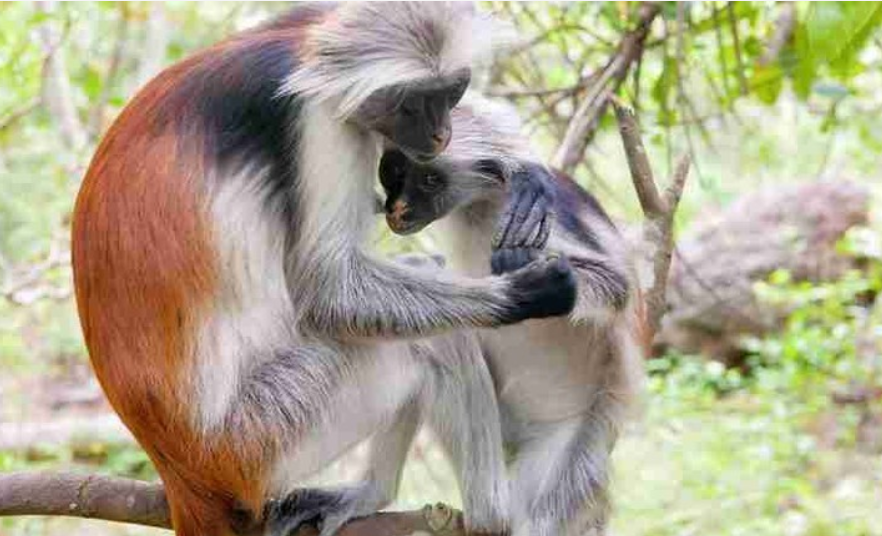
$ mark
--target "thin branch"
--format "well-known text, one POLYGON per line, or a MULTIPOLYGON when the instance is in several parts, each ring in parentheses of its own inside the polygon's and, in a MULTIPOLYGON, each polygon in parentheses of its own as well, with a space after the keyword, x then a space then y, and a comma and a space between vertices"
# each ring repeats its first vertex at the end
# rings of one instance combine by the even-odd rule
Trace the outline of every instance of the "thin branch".
POLYGON ((734 11, 734 6, 732 2, 728 2, 726 7, 730 29, 732 34, 734 50, 736 58, 736 72, 738 79, 740 92, 742 96, 748 94, 748 86, 745 73, 745 66, 743 60, 739 35, 737 27, 737 20, 734 11))
POLYGON ((639 127, 633 111, 617 97, 611 96, 612 101, 627 158, 629 168, 641 208, 645 215, 652 217, 664 215, 665 207, 656 185, 650 163, 640 134, 639 127))
POLYGON ((568 94, 572 94, 588 86, 592 80, 592 76, 582 77, 575 85, 558 88, 524 89, 506 90, 504 89, 490 90, 486 92, 487 96, 498 98, 518 99, 520 98, 541 97, 551 95, 557 95, 563 93, 565 97, 568 94))
POLYGON ((789 1, 785 2, 777 2, 776 5, 781 10, 775 23, 775 30, 767 45, 763 55, 758 59, 758 64, 762 66, 768 65, 776 60, 793 35, 796 24, 796 7, 794 2, 789 1))
MULTIPOLYGON (((171 518, 163 487, 159 484, 143 482, 131 479, 72 473, 23 472, 0 475, 0 516, 54 515, 106 520, 171 529, 171 518)), ((465 536, 461 513, 442 504, 438 504, 413 511, 389 513, 379 513, 349 522, 338 532, 338 536, 410 536, 423 533, 428 536, 465 536)), ((311 526, 303 526, 293 536, 314 536, 319 533, 311 526)))
POLYGON ((615 55, 610 59, 596 83, 592 86, 572 117, 562 141, 550 164, 570 174, 581 159, 585 149, 592 139, 599 120, 606 108, 608 100, 605 95, 609 90, 616 91, 626 79, 631 66, 640 56, 652 22, 661 10, 660 4, 653 2, 645 2, 640 4, 637 27, 625 34, 615 55))
POLYGON ((35 110, 40 106, 41 102, 39 98, 34 98, 25 104, 10 112, 0 120, 0 132, 2 132, 9 128, 35 110))
MULTIPOLYGON (((73 91, 68 73, 61 53, 61 45, 67 37, 66 29, 59 34, 50 18, 38 29, 45 58, 42 76, 42 98, 45 105, 50 114, 57 123, 66 144, 69 148, 77 149, 83 146, 86 140, 86 134, 79 117, 73 97, 73 91)), ((55 8, 54 2, 37 3, 37 9, 44 13, 52 13, 55 8)))
MULTIPOLYGON (((677 37, 675 43, 675 58, 677 102, 682 115, 685 120, 694 119, 698 115, 687 96, 684 85, 684 75, 686 70, 687 62, 685 51, 685 21, 686 7, 684 2, 680 1, 677 5, 677 37)), ((696 173, 699 177, 700 182, 704 182, 698 167, 697 154, 693 141, 690 124, 686 123, 682 126, 691 158, 696 168, 696 173)), ((706 131, 702 130, 706 143, 710 143, 710 138, 706 131)), ((699 128, 703 130, 703 125, 699 123, 699 128)))
POLYGON ((0 295, 14 304, 21 305, 26 305, 42 298, 65 299, 70 296, 71 291, 69 287, 54 287, 43 284, 44 277, 53 270, 70 266, 70 251, 62 245, 66 238, 56 236, 50 244, 50 249, 45 259, 34 264, 19 266, 7 269, 0 287, 0 295))
POLYGON ((611 97, 631 175, 645 218, 643 225, 643 271, 644 278, 641 282, 645 298, 650 340, 659 329, 666 307, 666 289, 674 244, 673 239, 674 218, 687 178, 691 160, 687 154, 680 157, 669 185, 663 195, 659 193, 641 137, 636 117, 632 109, 615 97, 611 97))
MULTIPOLYGON (((719 16, 719 10, 716 2, 712 2, 712 15, 715 37, 717 45, 720 67, 723 79, 723 90, 728 102, 730 94, 729 75, 726 58, 725 49, 723 45, 722 29, 721 28, 722 23, 719 16)), ((728 104, 731 110, 732 104, 730 100, 728 104)))

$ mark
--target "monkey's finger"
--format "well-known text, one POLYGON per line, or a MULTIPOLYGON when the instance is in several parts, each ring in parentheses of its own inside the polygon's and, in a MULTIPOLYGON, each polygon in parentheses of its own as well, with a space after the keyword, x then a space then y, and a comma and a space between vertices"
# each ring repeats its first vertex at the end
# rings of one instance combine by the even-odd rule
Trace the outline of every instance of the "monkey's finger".
POLYGON ((549 214, 543 221, 540 227, 536 238, 532 245, 535 248, 543 249, 546 247, 550 234, 553 223, 553 215, 549 214))
POLYGON ((519 269, 525 266, 530 263, 532 259, 531 250, 524 248, 518 248, 513 251, 513 258, 512 262, 513 264, 509 269, 519 269))
POLYGON ((520 188, 509 197, 509 205, 499 223, 504 227, 501 233, 497 232, 500 236, 498 243, 494 243, 494 247, 514 247, 518 246, 517 238, 524 223, 530 215, 534 206, 540 198, 541 191, 534 189, 526 189, 520 188))
POLYGON ((506 207, 503 213, 498 219, 496 228, 491 243, 491 247, 494 249, 499 249, 506 240, 511 227, 511 217, 512 211, 511 207, 506 207))
POLYGON ((541 250, 545 248, 550 232, 552 216, 551 214, 547 214, 540 222, 539 225, 535 226, 529 238, 526 242, 525 247, 527 247, 541 250))
POLYGON ((498 249, 491 254, 491 272, 495 275, 499 275, 505 272, 505 267, 511 263, 507 262, 511 255, 511 250, 507 249, 498 249))
POLYGON ((498 275, 519 270, 539 258, 540 254, 539 250, 528 248, 507 248, 498 250, 491 255, 491 269, 495 275, 498 275))
POLYGON ((548 213, 548 204, 546 200, 540 196, 531 208, 527 217, 520 226, 515 235, 511 240, 516 247, 526 247, 531 245, 530 238, 536 235, 537 229, 541 227, 543 221, 547 219, 548 213))

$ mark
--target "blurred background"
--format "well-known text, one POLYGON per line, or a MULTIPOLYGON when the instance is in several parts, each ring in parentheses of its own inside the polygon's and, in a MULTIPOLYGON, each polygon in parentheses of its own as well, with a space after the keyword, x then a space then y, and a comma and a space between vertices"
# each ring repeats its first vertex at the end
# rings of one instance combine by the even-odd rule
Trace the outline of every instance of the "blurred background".
MULTIPOLYGON (((654 349, 642 414, 625 433, 616 451, 615 535, 882 535, 882 305, 876 297, 882 284, 882 237, 876 211, 882 165, 882 3, 694 2, 484 3, 512 26, 514 41, 475 83, 480 91, 516 105, 541 155, 572 173, 597 196, 630 237, 642 219, 614 121, 602 97, 612 90, 636 108, 658 181, 665 182, 679 154, 690 153, 694 163, 677 218, 677 241, 669 284, 668 312, 654 349)), ((262 3, 90 3, 68 4, 0 3, 0 471, 62 468, 155 479, 150 463, 111 413, 89 369, 71 292, 69 218, 80 180, 101 135, 134 92, 160 70, 194 50, 267 19, 287 6, 262 3)), ((439 500, 458 504, 452 473, 429 435, 422 434, 412 453, 398 507, 416 507, 439 500)), ((151 530, 93 521, 30 518, 0 520, 0 536, 161 534, 151 530)), ((390 236, 379 221, 376 242, 383 252, 433 251, 437 239, 430 231, 408 241, 390 236)), ((353 476, 358 466, 358 453, 334 467, 324 479, 353 476)))

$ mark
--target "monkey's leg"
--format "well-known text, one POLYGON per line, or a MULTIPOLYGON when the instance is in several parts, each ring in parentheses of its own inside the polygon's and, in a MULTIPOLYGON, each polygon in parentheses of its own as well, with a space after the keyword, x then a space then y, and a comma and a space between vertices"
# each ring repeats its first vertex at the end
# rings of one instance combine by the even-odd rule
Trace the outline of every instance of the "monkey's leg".
POLYGON ((406 458, 420 422, 420 403, 415 400, 405 404, 397 413, 391 426, 386 430, 381 431, 371 440, 367 471, 364 480, 356 486, 335 490, 339 495, 331 501, 330 508, 322 513, 321 536, 332 536, 347 522, 351 519, 371 514, 389 505, 397 495, 406 458))
POLYGON ((432 428, 455 467, 463 499, 464 521, 468 532, 479 534, 505 534, 509 525, 509 485, 506 473, 499 412, 493 383, 476 333, 464 331, 428 340, 430 350, 425 354, 433 371, 425 398, 428 418, 432 428))
POLYGON ((531 426, 530 439, 522 445, 515 461, 514 506, 514 536, 584 536, 604 533, 609 509, 608 485, 610 460, 609 455, 616 436, 616 428, 610 414, 599 408, 599 412, 557 422, 531 426))
MULTIPOLYGON (((268 501, 263 515, 268 535, 285 536, 305 522, 316 521, 320 524, 375 511, 385 498, 377 486, 358 486, 350 488, 296 490, 296 484, 325 467, 344 453, 380 429, 387 427, 418 394, 423 375, 406 343, 385 343, 355 347, 314 344, 300 346, 290 352, 274 356, 254 368, 241 382, 238 399, 232 407, 227 423, 237 433, 257 433, 266 443, 268 495, 277 499, 268 501)), ((409 423, 400 434, 402 444, 408 443, 409 423)))

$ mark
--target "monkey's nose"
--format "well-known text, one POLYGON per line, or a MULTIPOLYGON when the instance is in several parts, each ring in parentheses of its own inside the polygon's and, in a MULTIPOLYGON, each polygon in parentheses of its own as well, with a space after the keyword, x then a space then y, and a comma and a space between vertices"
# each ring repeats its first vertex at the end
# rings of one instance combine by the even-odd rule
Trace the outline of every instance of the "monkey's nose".
POLYGON ((433 148, 436 154, 440 153, 448 146, 451 136, 451 129, 447 126, 436 131, 431 137, 433 145, 433 148))
POLYGON ((399 199, 394 202, 387 214, 387 222, 393 230, 401 229, 405 226, 407 217, 410 212, 410 210, 405 201, 399 199))

